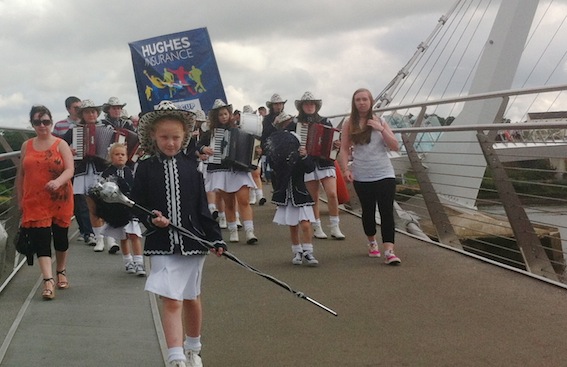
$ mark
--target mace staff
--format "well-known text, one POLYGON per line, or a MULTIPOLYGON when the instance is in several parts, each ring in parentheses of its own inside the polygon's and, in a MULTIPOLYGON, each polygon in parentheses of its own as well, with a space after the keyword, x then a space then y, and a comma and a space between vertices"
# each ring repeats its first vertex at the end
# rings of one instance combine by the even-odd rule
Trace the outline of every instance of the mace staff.
MULTIPOLYGON (((123 194, 116 183, 111 181, 97 183, 94 187, 89 190, 89 194, 93 195, 105 202, 122 204, 129 207, 135 207, 151 216, 156 216, 152 211, 134 202, 123 194)), ((289 285, 282 281, 253 267, 239 259, 233 254, 228 251, 224 251, 222 255, 244 268, 268 280, 290 292, 298 297, 307 301, 319 307, 333 315, 338 316, 337 312, 306 295, 302 292, 292 289, 289 285)), ((209 250, 215 250, 214 245, 209 241, 199 236, 185 228, 174 224, 170 222, 169 226, 173 228, 185 236, 196 241, 209 250)))

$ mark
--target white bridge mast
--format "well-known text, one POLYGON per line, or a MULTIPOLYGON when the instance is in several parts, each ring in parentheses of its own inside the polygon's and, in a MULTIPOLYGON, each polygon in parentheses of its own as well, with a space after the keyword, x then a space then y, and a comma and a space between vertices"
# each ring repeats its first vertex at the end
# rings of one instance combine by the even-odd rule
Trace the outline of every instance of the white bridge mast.
MULTIPOLYGON (((473 94, 510 89, 517 69, 538 4, 537 0, 502 0, 501 4, 492 29, 483 51, 479 64, 468 94, 473 94)), ((447 135, 443 136, 438 140, 430 153, 425 157, 424 162, 428 168, 428 174, 437 192, 447 193, 450 200, 466 207, 474 208, 481 182, 485 172, 486 164, 474 132, 464 132, 451 135, 450 140, 464 142, 458 145, 449 143, 447 135), (460 162, 467 164, 461 167, 460 162)), ((460 125, 489 124, 502 121, 495 121, 500 105, 500 99, 465 102, 462 111, 453 122, 452 126, 460 125)))

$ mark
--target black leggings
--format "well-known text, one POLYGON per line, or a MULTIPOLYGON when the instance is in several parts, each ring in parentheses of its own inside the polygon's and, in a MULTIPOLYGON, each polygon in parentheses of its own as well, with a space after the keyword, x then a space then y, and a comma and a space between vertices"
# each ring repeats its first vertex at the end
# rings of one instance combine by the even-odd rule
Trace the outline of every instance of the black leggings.
POLYGON ((28 233, 35 252, 38 258, 44 256, 51 257, 52 253, 51 250, 51 242, 52 236, 55 250, 63 252, 68 250, 69 245, 68 236, 68 228, 64 228, 52 223, 52 227, 30 228, 25 229, 28 233))
POLYGON ((377 204, 381 219, 381 234, 383 243, 387 242, 394 243, 395 231, 395 227, 393 209, 393 205, 396 189, 395 178, 388 178, 377 181, 369 182, 364 182, 354 181, 353 184, 358 197, 361 203, 363 228, 366 236, 374 236, 377 232, 376 228, 375 209, 377 204))

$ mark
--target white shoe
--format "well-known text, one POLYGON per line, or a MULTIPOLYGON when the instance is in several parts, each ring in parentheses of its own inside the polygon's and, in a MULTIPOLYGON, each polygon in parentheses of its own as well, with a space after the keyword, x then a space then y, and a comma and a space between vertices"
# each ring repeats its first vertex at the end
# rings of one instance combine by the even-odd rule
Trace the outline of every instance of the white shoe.
POLYGON ((231 229, 230 232, 230 236, 229 241, 232 242, 239 242, 239 237, 237 229, 231 229))
POLYGON ((294 253, 294 258, 292 260, 292 264, 295 265, 301 265, 303 260, 303 256, 302 252, 298 252, 294 253))
POLYGON ((327 239, 327 236, 323 231, 321 227, 320 223, 315 222, 313 225, 314 237, 320 239, 327 239))
POLYGON ((144 277, 146 274, 145 268, 143 264, 139 263, 134 263, 134 272, 137 276, 142 277, 144 277))
POLYGON ((203 364, 200 356, 197 352, 190 350, 186 350, 185 353, 187 360, 185 363, 186 367, 203 367, 203 364))
POLYGON ((187 367, 187 363, 186 365, 185 361, 177 360, 173 360, 175 361, 171 361, 168 363, 168 367, 187 367))
POLYGON ((304 260, 306 261, 309 266, 318 266, 319 262, 318 261, 314 256, 312 252, 304 252, 303 255, 304 260))
POLYGON ((251 205, 255 205, 256 203, 256 195, 254 191, 252 190, 250 190, 249 199, 249 204, 251 205))
POLYGON ((258 240, 258 239, 255 235, 253 229, 249 229, 247 230, 246 231, 246 236, 247 244, 255 244, 258 240))
POLYGON ((218 222, 221 229, 225 229, 227 228, 227 224, 226 217, 224 216, 219 216, 218 218, 218 222))
POLYGON ((95 246, 96 244, 96 238, 94 234, 89 234, 85 239, 86 244, 90 246, 95 246))
POLYGON ((346 238, 342 232, 341 232, 339 227, 338 224, 334 224, 330 226, 330 229, 331 237, 336 239, 339 240, 343 240, 346 238))
POLYGON ((118 252, 120 248, 115 239, 112 237, 106 236, 108 237, 105 237, 106 246, 108 249, 109 254, 114 254, 118 252))
POLYGON ((93 249, 95 253, 96 252, 100 252, 104 251, 105 247, 105 243, 104 238, 103 236, 98 236, 96 239, 96 243, 93 249))
POLYGON ((127 273, 131 274, 135 274, 136 272, 136 270, 135 263, 131 261, 125 265, 125 269, 127 273))

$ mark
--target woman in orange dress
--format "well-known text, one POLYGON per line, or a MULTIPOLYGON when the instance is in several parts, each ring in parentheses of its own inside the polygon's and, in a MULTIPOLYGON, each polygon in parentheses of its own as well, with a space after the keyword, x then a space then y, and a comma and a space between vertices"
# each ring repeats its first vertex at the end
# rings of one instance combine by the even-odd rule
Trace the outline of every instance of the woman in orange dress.
POLYGON ((73 193, 71 181, 74 171, 74 165, 72 153, 67 143, 63 140, 52 135, 53 122, 51 112, 44 106, 33 106, 30 112, 30 120, 37 136, 24 142, 21 148, 21 162, 16 179, 16 185, 18 204, 22 213, 21 226, 28 234, 37 256, 44 282, 42 297, 46 299, 53 299, 55 295, 55 286, 60 289, 68 288, 69 284, 66 274, 67 251, 69 246, 68 239, 68 230, 73 212, 73 193), (53 277, 51 263, 51 242, 52 236, 56 255, 56 271, 57 283, 53 277))

